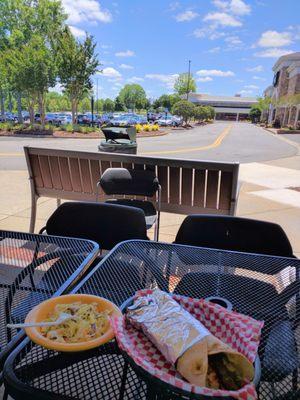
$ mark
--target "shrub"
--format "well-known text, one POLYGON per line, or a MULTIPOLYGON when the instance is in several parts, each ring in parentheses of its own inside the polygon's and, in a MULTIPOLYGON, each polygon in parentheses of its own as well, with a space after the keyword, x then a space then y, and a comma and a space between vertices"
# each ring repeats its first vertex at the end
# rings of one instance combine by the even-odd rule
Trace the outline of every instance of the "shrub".
POLYGON ((186 125, 190 119, 194 116, 195 105, 191 102, 186 100, 181 100, 174 104, 172 108, 172 114, 177 115, 183 118, 183 122, 184 121, 186 125))
POLYGON ((72 124, 68 124, 66 125, 65 126, 65 130, 68 132, 72 132, 73 134, 74 130, 74 126, 72 124))
POLYGON ((152 129, 152 125, 148 124, 147 124, 145 125, 144 126, 144 131, 149 132, 150 132, 154 129, 152 129))
POLYGON ((135 125, 136 131, 137 133, 141 132, 143 130, 143 126, 141 124, 137 124, 135 125))
POLYGON ((158 131, 159 129, 159 125, 157 124, 153 124, 152 127, 153 132, 154 131, 158 131))

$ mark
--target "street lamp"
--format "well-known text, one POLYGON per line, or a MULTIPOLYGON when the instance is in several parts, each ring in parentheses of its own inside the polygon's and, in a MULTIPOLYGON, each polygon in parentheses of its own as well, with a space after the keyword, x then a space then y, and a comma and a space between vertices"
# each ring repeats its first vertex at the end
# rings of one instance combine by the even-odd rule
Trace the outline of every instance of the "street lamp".
POLYGON ((94 97, 92 94, 91 101, 91 105, 92 121, 92 127, 94 124, 94 97))
POLYGON ((189 98, 189 91, 190 83, 191 65, 191 60, 189 60, 188 63, 188 73, 187 88, 187 101, 189 98))

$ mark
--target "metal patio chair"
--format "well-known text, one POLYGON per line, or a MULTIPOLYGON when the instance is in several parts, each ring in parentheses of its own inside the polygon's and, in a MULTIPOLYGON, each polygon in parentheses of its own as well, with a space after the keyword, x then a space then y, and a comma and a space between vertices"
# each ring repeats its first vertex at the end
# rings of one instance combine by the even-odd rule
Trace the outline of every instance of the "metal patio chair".
POLYGON ((119 168, 108 168, 101 177, 97 185, 97 200, 98 202, 99 188, 101 188, 106 196, 125 196, 122 198, 112 198, 105 201, 106 204, 115 204, 139 208, 144 212, 147 229, 150 229, 154 224, 154 240, 158 241, 159 235, 160 212, 161 206, 161 187, 154 171, 150 170, 146 170, 119 168), (153 198, 157 193, 157 199, 150 201, 149 198, 153 198), (137 196, 143 197, 137 200, 137 196))

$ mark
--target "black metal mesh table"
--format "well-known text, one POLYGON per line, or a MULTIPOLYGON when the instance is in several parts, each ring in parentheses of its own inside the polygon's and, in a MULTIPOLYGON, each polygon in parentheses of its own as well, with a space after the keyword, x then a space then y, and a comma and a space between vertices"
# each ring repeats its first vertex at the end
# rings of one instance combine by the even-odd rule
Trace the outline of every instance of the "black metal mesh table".
POLYGON ((7 323, 23 322, 27 314, 35 305, 52 296, 62 294, 75 285, 79 277, 84 273, 95 258, 98 251, 98 245, 92 241, 59 237, 7 231, 0 231, 0 351, 0 370, 2 370, 3 364, 7 356, 12 349, 24 336, 24 332, 19 330, 6 328, 7 323))
MULTIPOLYGON (((265 321, 259 349, 262 370, 261 381, 258 389, 259 399, 300 399, 298 372, 298 347, 300 338, 299 323, 299 278, 300 260, 292 258, 284 258, 193 247, 142 241, 128 241, 119 245, 74 288, 73 292, 93 294, 106 297, 120 306, 139 289, 158 287, 167 291, 199 298, 211 296, 223 297, 231 302, 234 310, 265 321)), ((35 345, 26 338, 9 357, 5 365, 4 372, 5 384, 10 394, 17 399, 161 399, 192 399, 200 397, 173 391, 158 381, 150 379, 145 373, 124 358, 113 341, 106 345, 90 351, 74 354, 55 353, 35 345)))

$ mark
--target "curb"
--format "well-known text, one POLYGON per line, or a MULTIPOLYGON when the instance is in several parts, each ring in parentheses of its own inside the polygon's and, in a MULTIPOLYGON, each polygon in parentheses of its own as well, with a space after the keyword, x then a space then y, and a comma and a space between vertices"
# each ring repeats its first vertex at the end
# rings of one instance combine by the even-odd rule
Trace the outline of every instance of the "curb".
MULTIPOLYGON (((34 135, 20 134, 16 135, 12 134, 13 135, 5 134, 1 134, 0 132, 0 139, 1 137, 20 138, 31 138, 29 139, 36 138, 59 139, 100 139, 98 140, 104 139, 104 136, 93 137, 87 136, 90 134, 84 134, 86 135, 81 137, 63 136, 57 136, 45 134, 41 135, 34 135)), ((150 138, 164 136, 170 133, 172 131, 163 131, 158 134, 141 135, 137 135, 137 139, 142 138, 150 138)))
POLYGON ((289 144, 294 147, 298 150, 296 155, 300 155, 300 144, 291 140, 286 138, 287 137, 282 137, 281 134, 276 133, 273 131, 267 128, 261 128, 263 129, 270 134, 273 134, 271 135, 276 136, 276 138, 289 144))

